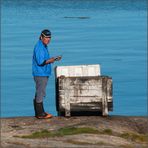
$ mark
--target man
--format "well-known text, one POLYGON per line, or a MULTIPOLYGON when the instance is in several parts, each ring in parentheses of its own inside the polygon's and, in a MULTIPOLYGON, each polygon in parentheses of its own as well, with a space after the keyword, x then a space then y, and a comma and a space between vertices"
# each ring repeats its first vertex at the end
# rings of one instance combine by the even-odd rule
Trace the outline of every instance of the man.
POLYGON ((48 80, 48 79, 51 74, 51 63, 55 63, 53 62, 58 61, 62 58, 60 56, 56 57, 54 57, 50 58, 50 56, 48 50, 47 44, 50 42, 51 38, 51 32, 48 30, 46 29, 42 31, 38 42, 36 44, 34 48, 32 62, 32 72, 34 79, 36 87, 35 97, 33 101, 34 105, 35 117, 39 119, 45 119, 50 118, 53 116, 44 111, 43 98, 45 97, 46 93, 46 87, 48 80))

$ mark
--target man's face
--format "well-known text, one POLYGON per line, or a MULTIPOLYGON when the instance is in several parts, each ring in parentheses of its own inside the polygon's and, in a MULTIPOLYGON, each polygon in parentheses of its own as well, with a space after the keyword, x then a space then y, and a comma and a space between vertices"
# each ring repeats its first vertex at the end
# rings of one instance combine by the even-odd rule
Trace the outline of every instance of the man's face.
POLYGON ((52 37, 43 37, 42 40, 42 42, 46 45, 50 42, 51 38, 52 37))

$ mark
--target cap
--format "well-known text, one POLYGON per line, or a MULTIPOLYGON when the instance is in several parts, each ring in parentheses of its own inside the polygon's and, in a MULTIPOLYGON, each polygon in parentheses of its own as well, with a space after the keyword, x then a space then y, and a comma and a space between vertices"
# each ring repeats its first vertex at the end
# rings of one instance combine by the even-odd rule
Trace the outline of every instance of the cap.
POLYGON ((42 35, 47 38, 50 37, 51 37, 51 32, 48 30, 46 29, 42 31, 41 34, 42 35))

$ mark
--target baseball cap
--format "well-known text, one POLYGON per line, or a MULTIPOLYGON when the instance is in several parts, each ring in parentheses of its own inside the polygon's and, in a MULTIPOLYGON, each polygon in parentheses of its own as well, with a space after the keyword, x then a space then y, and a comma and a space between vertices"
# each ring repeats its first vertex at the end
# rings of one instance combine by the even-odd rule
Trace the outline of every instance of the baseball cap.
POLYGON ((51 37, 51 33, 48 29, 44 29, 41 33, 41 35, 42 35, 47 38, 50 37, 51 37))

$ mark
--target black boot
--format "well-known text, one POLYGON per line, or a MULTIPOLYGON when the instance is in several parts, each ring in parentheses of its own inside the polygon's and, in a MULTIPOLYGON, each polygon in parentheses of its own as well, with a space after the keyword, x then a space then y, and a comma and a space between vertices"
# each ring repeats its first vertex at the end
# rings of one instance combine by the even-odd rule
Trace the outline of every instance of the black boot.
MULTIPOLYGON (((35 116, 37 116, 37 112, 36 105, 36 100, 34 98, 33 102, 34 106, 35 116)), ((42 104, 42 111, 46 114, 48 114, 44 111, 43 102, 42 104)))
POLYGON ((53 117, 51 116, 53 115, 48 114, 44 112, 43 103, 44 102, 39 103, 38 104, 34 98, 34 103, 35 117, 36 117, 40 119, 45 119, 53 117))

